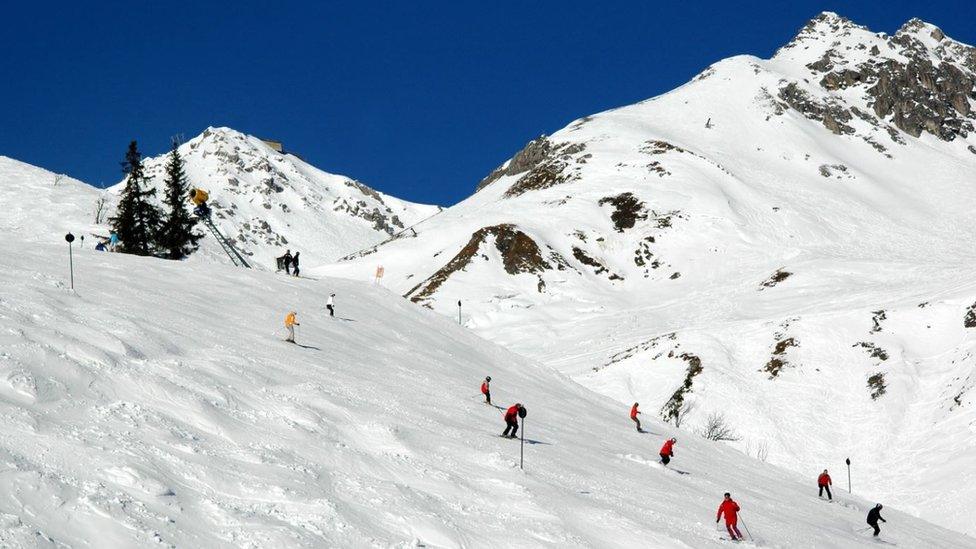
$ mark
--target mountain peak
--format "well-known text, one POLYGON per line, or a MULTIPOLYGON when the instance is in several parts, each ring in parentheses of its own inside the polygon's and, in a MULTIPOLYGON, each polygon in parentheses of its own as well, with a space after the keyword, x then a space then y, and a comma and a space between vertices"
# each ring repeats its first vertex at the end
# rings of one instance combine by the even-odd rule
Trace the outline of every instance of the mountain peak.
POLYGON ((937 41, 941 41, 947 37, 940 28, 932 24, 926 22, 918 18, 913 18, 908 21, 896 32, 896 36, 906 35, 923 36, 928 36, 937 41))
POLYGON ((847 34, 850 31, 856 29, 866 30, 866 27, 858 25, 849 19, 834 12, 824 11, 809 20, 799 32, 797 37, 806 36, 816 36, 839 35, 847 34))

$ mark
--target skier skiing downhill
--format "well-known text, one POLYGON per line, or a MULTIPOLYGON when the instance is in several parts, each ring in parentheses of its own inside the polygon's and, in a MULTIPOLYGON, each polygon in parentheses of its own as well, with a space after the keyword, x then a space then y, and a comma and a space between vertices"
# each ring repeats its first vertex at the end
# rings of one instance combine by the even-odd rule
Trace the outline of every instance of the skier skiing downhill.
POLYGON ((287 314, 284 322, 285 326, 288 331, 288 336, 285 341, 293 343, 296 343, 295 339, 295 335, 294 326, 300 325, 296 320, 296 313, 292 311, 287 314))
POLYGON ((296 251, 292 258, 291 262, 293 269, 293 273, 292 271, 293 276, 299 276, 299 258, 300 252, 296 251))
POLYGON ((507 409, 504 415, 504 419, 506 423, 506 427, 505 430, 501 436, 509 438, 515 438, 519 427, 518 419, 519 417, 519 413, 523 408, 522 403, 517 403, 507 409))
POLYGON ((830 488, 832 484, 832 480, 828 473, 828 470, 825 469, 818 477, 818 482, 819 492, 818 497, 822 497, 824 490, 826 490, 828 496, 828 500, 832 501, 832 496, 830 488))
POLYGON ((481 392, 485 397, 485 403, 491 405, 490 388, 491 377, 487 376, 483 382, 481 386, 481 392))
POLYGON ((326 307, 330 314, 330 317, 335 317, 334 302, 335 295, 336 294, 332 293, 327 300, 326 307))
POLYGON ((632 407, 630 413, 630 417, 636 424, 636 429, 639 433, 643 432, 640 421, 636 416, 642 413, 638 411, 639 403, 635 402, 632 407))
POLYGON ((670 460, 674 455, 673 446, 676 442, 676 438, 673 437, 665 441, 660 451, 661 463, 667 465, 670 461, 670 460))
POLYGON ((728 533, 733 541, 737 541, 742 539, 742 535, 737 528, 738 519, 737 514, 740 510, 739 506, 731 497, 730 493, 725 493, 723 502, 719 506, 717 514, 716 523, 718 523, 724 515, 728 533))
POLYGON ((867 520, 866 521, 874 530, 873 536, 877 537, 881 531, 878 525, 878 521, 887 522, 882 516, 881 518, 880 512, 883 508, 882 504, 878 503, 875 507, 870 510, 867 516, 867 520))

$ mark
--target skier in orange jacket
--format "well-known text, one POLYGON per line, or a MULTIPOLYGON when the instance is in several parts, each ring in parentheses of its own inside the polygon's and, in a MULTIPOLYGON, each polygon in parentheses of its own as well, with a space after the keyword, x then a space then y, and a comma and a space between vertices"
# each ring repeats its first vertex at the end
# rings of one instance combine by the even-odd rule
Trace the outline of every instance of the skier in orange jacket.
POLYGON ((285 340, 289 342, 296 343, 295 338, 294 326, 300 325, 296 320, 296 314, 293 310, 287 314, 284 320, 285 326, 288 331, 288 336, 285 340))

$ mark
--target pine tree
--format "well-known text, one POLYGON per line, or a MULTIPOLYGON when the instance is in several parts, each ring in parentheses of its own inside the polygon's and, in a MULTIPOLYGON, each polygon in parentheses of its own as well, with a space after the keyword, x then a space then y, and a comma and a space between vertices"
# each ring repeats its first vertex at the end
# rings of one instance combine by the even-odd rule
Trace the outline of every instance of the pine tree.
POLYGON ((119 204, 115 216, 110 219, 113 229, 118 236, 121 243, 121 251, 139 255, 151 255, 155 249, 155 243, 160 225, 161 212, 149 199, 155 195, 155 189, 145 189, 146 183, 141 158, 136 141, 131 141, 125 159, 122 163, 123 171, 127 176, 126 185, 120 196, 119 204))
POLYGON ((186 257, 198 248, 197 242, 204 236, 193 231, 197 220, 191 216, 187 208, 188 192, 188 186, 184 169, 184 163, 178 151, 177 143, 174 139, 168 163, 166 167, 166 187, 164 201, 169 210, 161 228, 157 242, 160 252, 166 257, 177 260, 186 257))

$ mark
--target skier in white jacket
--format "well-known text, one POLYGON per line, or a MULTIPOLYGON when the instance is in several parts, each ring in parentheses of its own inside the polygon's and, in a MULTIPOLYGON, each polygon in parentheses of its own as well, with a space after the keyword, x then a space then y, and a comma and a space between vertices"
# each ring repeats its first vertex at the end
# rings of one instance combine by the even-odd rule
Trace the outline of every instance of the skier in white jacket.
POLYGON ((329 297, 326 304, 326 308, 327 308, 330 314, 330 318, 335 316, 334 303, 334 299, 335 295, 333 292, 329 297))

